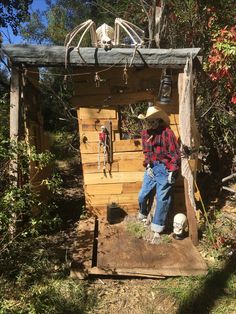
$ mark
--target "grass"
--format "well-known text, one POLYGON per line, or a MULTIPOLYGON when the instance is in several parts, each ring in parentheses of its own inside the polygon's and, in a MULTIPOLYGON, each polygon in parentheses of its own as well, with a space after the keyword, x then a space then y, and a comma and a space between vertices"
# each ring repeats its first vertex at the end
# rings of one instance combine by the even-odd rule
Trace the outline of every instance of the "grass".
POLYGON ((96 303, 96 294, 88 295, 86 284, 83 282, 76 282, 69 278, 70 262, 70 257, 66 247, 64 247, 65 241, 65 235, 62 233, 60 237, 55 238, 51 237, 40 237, 37 239, 31 239, 24 242, 26 243, 18 243, 12 246, 9 251, 0 256, 0 270, 1 274, 0 281, 0 314, 7 314, 11 313, 22 314, 28 313, 32 314, 36 313, 43 314, 86 313, 87 310, 92 308, 96 303))
POLYGON ((234 257, 229 259, 222 268, 212 268, 206 276, 182 277, 165 279, 165 281, 159 281, 153 288, 153 290, 163 294, 163 297, 171 297, 177 305, 178 309, 176 313, 181 314, 200 314, 210 313, 219 314, 229 314, 229 313, 233 314, 236 308, 236 277, 235 268, 236 258, 234 257))
POLYGON ((142 223, 137 221, 133 221, 131 220, 126 222, 126 227, 129 234, 137 238, 143 238, 145 234, 147 229, 145 227, 142 223))
POLYGON ((18 292, 18 296, 14 295, 5 297, 1 295, 2 299, 0 313, 31 313, 41 313, 39 314, 54 313, 60 314, 69 313, 84 313, 89 307, 92 302, 91 298, 88 298, 86 294, 86 290, 83 283, 77 283, 69 279, 63 279, 57 280, 51 279, 43 283, 32 286, 28 289, 23 291, 18 292))

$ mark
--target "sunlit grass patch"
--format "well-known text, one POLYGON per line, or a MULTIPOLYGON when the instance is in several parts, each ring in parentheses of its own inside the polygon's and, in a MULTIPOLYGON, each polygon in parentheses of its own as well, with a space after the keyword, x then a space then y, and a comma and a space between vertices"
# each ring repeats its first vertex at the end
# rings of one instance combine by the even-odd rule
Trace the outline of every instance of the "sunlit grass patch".
POLYGON ((70 262, 70 258, 64 245, 65 236, 62 232, 59 237, 41 237, 13 245, 9 253, 5 252, 5 254, 0 256, 0 268, 2 275, 0 278, 0 314, 12 314, 10 313, 22 314, 67 313, 84 313, 96 303, 96 293, 88 295, 87 287, 84 282, 73 281, 69 276, 70 262))
POLYGON ((184 304, 190 298, 196 294, 197 292, 201 290, 201 287, 204 281, 204 277, 196 276, 194 277, 179 277, 166 279, 165 281, 159 281, 156 287, 163 295, 167 295, 172 297, 177 300, 175 301, 179 304, 177 305, 184 304))
POLYGON ((236 275, 232 268, 228 267, 226 262, 226 268, 218 269, 210 269, 207 276, 182 277, 174 278, 170 278, 163 281, 158 281, 153 289, 163 294, 163 297, 170 297, 174 299, 178 309, 176 313, 182 314, 193 313, 215 313, 219 314, 228 313, 234 313, 236 306, 236 275))
POLYGON ((143 238, 146 232, 146 228, 145 227, 141 222, 131 220, 126 222, 126 227, 129 234, 137 238, 143 238))
POLYGON ((29 292, 29 296, 25 296, 25 301, 31 304, 34 309, 36 313, 69 313, 84 313, 86 309, 93 305, 93 302, 95 302, 95 297, 87 297, 86 289, 83 283, 79 282, 76 282, 71 279, 63 279, 61 280, 50 280, 46 285, 36 286, 32 288, 29 292))
POLYGON ((33 286, 29 289, 21 290, 19 289, 17 294, 13 295, 8 292, 5 296, 1 295, 1 303, 0 312, 1 314, 14 313, 28 313, 32 314, 37 313, 44 314, 54 313, 61 314, 68 313, 66 314, 75 313, 84 313, 96 304, 96 298, 95 294, 88 296, 84 282, 76 282, 71 279, 66 279, 56 280, 52 279, 33 286))

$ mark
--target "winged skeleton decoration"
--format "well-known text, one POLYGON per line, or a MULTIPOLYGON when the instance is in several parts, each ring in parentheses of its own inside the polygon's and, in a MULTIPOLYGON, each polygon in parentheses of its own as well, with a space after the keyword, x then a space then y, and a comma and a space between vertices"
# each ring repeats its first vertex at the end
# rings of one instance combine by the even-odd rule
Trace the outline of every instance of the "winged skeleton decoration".
POLYGON ((104 48, 105 51, 110 50, 114 47, 142 47, 144 43, 144 31, 137 26, 127 21, 120 18, 116 18, 114 24, 114 28, 106 24, 105 23, 96 29, 95 21, 88 20, 75 27, 71 32, 67 34, 64 45, 66 48, 66 61, 67 63, 68 52, 70 48, 72 48, 71 44, 77 35, 79 39, 77 46, 75 48, 78 52, 82 41, 86 33, 90 31, 92 46, 98 48, 104 48), (128 43, 121 43, 121 32, 124 31, 127 35, 128 43))

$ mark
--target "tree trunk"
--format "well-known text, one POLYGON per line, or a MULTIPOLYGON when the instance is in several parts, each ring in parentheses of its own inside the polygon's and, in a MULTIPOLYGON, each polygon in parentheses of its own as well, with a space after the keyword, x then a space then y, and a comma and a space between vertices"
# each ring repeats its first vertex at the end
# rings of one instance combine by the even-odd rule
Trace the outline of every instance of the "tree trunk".
POLYGON ((152 6, 150 10, 150 13, 148 21, 149 25, 148 24, 149 34, 149 43, 148 47, 151 48, 160 48, 160 40, 162 31, 163 15, 164 7, 164 3, 162 0, 160 6, 158 6, 157 2, 159 1, 155 0, 154 0, 152 6))

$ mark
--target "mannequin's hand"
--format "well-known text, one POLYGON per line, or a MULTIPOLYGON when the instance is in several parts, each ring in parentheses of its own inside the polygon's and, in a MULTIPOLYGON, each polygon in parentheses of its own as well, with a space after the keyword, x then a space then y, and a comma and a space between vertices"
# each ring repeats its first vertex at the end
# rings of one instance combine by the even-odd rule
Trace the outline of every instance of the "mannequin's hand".
POLYGON ((174 184, 175 182, 174 172, 169 172, 168 176, 168 180, 167 178, 169 184, 174 184))
POLYGON ((149 164, 148 166, 147 164, 146 171, 149 177, 154 178, 154 174, 152 169, 149 164))

